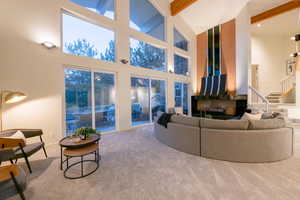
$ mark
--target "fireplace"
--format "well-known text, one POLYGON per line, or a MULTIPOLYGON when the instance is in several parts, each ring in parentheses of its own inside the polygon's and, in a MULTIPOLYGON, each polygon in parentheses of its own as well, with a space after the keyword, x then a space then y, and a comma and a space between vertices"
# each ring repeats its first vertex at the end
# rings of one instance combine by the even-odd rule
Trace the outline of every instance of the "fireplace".
POLYGON ((204 98, 201 96, 192 96, 192 115, 195 117, 204 117, 216 119, 224 119, 222 120, 237 118, 243 115, 245 112, 247 108, 247 96, 241 95, 243 96, 236 96, 229 98, 204 98))

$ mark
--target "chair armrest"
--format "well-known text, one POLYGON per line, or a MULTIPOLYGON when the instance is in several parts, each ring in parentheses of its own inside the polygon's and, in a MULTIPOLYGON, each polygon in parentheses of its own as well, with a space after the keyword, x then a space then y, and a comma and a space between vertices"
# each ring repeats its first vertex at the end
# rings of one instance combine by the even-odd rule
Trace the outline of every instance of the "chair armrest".
POLYGON ((41 136, 43 135, 43 131, 40 129, 17 129, 19 130, 23 133, 26 138, 37 137, 37 136, 41 136))
POLYGON ((3 148, 8 148, 23 147, 25 146, 25 143, 23 139, 19 139, 7 138, 0 138, 0 149, 3 148))
POLYGON ((40 129, 27 129, 21 128, 23 129, 13 129, 5 130, 0 132, 0 137, 8 137, 12 135, 18 131, 21 131, 27 139, 28 138, 35 137, 43 135, 43 131, 40 129))

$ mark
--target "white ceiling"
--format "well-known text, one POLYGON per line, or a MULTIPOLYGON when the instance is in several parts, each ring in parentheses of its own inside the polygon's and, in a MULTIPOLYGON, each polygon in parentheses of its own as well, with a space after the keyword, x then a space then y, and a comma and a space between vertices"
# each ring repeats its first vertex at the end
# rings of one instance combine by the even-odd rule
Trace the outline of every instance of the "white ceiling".
MULTIPOLYGON (((178 14, 183 18, 183 19, 194 31, 197 34, 207 30, 210 28, 228 21, 235 18, 240 12, 247 4, 251 0, 199 0, 178 14)), ((259 1, 265 1, 261 0, 259 1)))
POLYGON ((259 35, 275 35, 290 36, 288 37, 293 36, 297 33, 300 33, 299 10, 300 11, 299 9, 294 9, 296 10, 290 11, 288 12, 260 22, 261 26, 259 27, 258 28, 257 24, 252 25, 251 30, 252 34, 259 35))
POLYGON ((290 1, 291 0, 251 0, 249 4, 249 11, 252 17, 263 12, 270 9, 274 8, 290 1))
MULTIPOLYGON (((188 25, 193 29, 196 34, 203 32, 219 24, 221 24, 237 17, 241 10, 249 3, 249 10, 250 16, 254 16, 272 8, 277 7, 291 0, 199 0, 181 12, 179 14, 188 25)), ((261 34, 270 34, 271 32, 275 32, 279 34, 286 34, 297 31, 295 26, 295 22, 298 18, 296 17, 298 12, 294 11, 293 12, 275 17, 271 21, 267 20, 263 22, 266 26, 259 30, 253 29, 254 32, 261 34)), ((171 3, 173 0, 170 0, 171 3)))

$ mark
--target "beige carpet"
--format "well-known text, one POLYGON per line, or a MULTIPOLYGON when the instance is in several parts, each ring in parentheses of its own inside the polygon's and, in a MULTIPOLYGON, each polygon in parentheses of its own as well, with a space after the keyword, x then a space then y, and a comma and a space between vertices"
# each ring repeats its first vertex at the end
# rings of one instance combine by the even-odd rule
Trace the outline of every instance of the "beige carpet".
MULTIPOLYGON (((281 199, 300 200, 300 129, 297 129, 296 134, 295 154, 293 158, 281 162, 265 164, 244 164, 210 160, 179 152, 162 144, 155 139, 152 134, 153 126, 148 126, 124 133, 104 136, 102 140, 101 152, 102 156, 101 166, 97 172, 90 176, 80 180, 68 180, 63 177, 63 173, 59 169, 59 146, 48 147, 49 158, 45 160, 41 151, 36 157, 31 158, 33 174, 29 176, 29 186, 25 193, 27 199, 32 200, 69 200, 151 200, 250 200, 277 200, 281 199)), ((25 167, 24 163, 19 162, 25 167)))

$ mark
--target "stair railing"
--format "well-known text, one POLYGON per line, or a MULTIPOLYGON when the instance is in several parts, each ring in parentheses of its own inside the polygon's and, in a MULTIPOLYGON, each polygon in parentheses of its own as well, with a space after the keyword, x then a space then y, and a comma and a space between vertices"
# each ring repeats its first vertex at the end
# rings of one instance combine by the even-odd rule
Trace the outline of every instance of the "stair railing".
POLYGON ((295 88, 296 80, 296 79, 295 75, 291 75, 287 76, 283 79, 280 81, 281 87, 281 92, 283 96, 287 94, 289 92, 294 88, 295 88))
POLYGON ((249 99, 251 104, 264 104, 265 108, 264 110, 267 112, 269 112, 269 109, 270 103, 261 93, 251 86, 249 86, 249 94, 250 98, 249 99))

